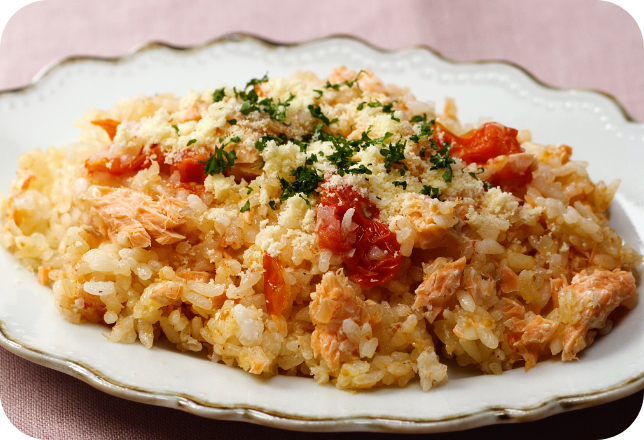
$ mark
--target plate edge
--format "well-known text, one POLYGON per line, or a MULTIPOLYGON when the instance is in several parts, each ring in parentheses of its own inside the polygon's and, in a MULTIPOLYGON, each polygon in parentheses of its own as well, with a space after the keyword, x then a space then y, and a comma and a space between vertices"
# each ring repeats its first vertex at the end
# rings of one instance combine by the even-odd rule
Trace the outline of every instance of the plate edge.
MULTIPOLYGON (((244 421, 283 429, 317 431, 359 431, 424 433, 453 431, 473 428, 496 423, 509 423, 535 420, 569 410, 580 409, 616 400, 636 392, 644 388, 644 372, 638 376, 608 389, 583 395, 558 397, 532 408, 518 409, 490 407, 475 413, 434 420, 420 420, 373 417, 351 417, 344 419, 312 419, 271 412, 266 409, 247 407, 236 408, 211 406, 177 394, 164 394, 132 388, 115 382, 95 372, 78 362, 63 359, 34 349, 12 339, 6 332, 4 324, 0 319, 0 346, 22 358, 67 374, 79 379, 95 388, 112 395, 139 402, 183 410, 190 413, 214 419, 244 421)), ((143 52, 161 47, 179 51, 194 51, 226 42, 252 41, 270 49, 282 47, 299 47, 332 40, 347 40, 355 42, 379 53, 393 55, 412 50, 423 50, 452 65, 503 65, 516 69, 543 89, 565 92, 587 92, 606 98, 618 109, 626 123, 638 125, 644 127, 644 123, 634 120, 621 103, 612 94, 594 89, 557 87, 543 82, 525 68, 513 62, 502 60, 458 61, 448 58, 429 45, 415 45, 393 50, 381 48, 355 36, 339 34, 298 42, 280 42, 248 33, 231 33, 197 45, 181 46, 159 41, 153 41, 137 45, 124 55, 112 57, 92 56, 72 56, 53 61, 38 72, 29 84, 17 88, 0 90, 0 96, 28 91, 34 88, 54 71, 68 64, 84 61, 98 61, 116 63, 126 61, 143 52)))
POLYGON ((360 431, 383 432, 433 433, 465 430, 497 423, 512 423, 533 421, 563 412, 575 410, 610 402, 634 393, 644 388, 644 372, 637 376, 608 389, 586 394, 557 397, 529 409, 520 409, 497 407, 489 407, 471 414, 459 415, 436 420, 404 419, 360 416, 341 419, 300 417, 271 411, 267 409, 245 406, 237 408, 204 404, 188 397, 172 393, 157 393, 120 384, 98 373, 76 361, 66 360, 27 346, 8 335, 4 322, 0 319, 0 346, 21 358, 72 376, 107 394, 141 403, 177 409, 196 415, 213 419, 235 421, 244 421, 277 428, 301 431, 360 431))
POLYGON ((617 109, 626 123, 644 126, 644 122, 640 122, 633 118, 623 105, 614 95, 598 89, 588 88, 570 88, 554 86, 538 78, 526 68, 515 62, 501 59, 492 59, 468 61, 460 61, 449 58, 433 47, 425 44, 417 44, 398 49, 385 49, 356 36, 345 34, 335 34, 303 41, 291 42, 286 42, 274 40, 251 33, 239 32, 225 34, 200 44, 184 46, 171 44, 163 41, 155 40, 135 45, 123 55, 110 57, 85 55, 64 57, 50 62, 37 73, 29 83, 23 86, 9 89, 0 89, 0 95, 19 93, 33 88, 44 78, 57 69, 68 64, 81 61, 99 61, 117 63, 127 60, 143 52, 160 47, 180 51, 190 51, 197 50, 227 42, 251 41, 272 49, 282 47, 300 47, 321 42, 340 39, 356 42, 364 46, 383 54, 398 54, 412 50, 424 50, 443 61, 455 66, 464 65, 500 65, 516 69, 537 85, 547 90, 563 92, 577 92, 594 94, 606 99, 617 109))

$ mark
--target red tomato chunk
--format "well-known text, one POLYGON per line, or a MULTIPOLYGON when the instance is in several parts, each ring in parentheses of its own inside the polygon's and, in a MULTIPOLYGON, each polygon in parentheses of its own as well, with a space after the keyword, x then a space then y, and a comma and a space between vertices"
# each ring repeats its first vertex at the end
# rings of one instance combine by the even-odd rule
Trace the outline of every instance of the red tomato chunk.
POLYGON ((483 164, 489 160, 501 155, 517 154, 522 152, 520 145, 516 138, 518 133, 516 129, 510 128, 494 122, 483 124, 478 130, 473 130, 459 137, 452 133, 440 124, 437 124, 437 133, 443 133, 443 141, 448 142, 453 145, 450 151, 451 156, 460 158, 468 164, 472 163, 483 164))
POLYGON ((291 306, 291 301, 289 287, 285 282, 283 275, 283 269, 279 260, 271 256, 265 252, 263 257, 264 279, 264 291, 267 309, 268 313, 272 316, 277 316, 283 311, 291 306))
POLYGON ((327 249, 341 256, 351 279, 362 286, 371 287, 383 284, 390 280, 396 275, 401 263, 400 246, 396 239, 395 234, 390 231, 387 226, 375 219, 380 212, 371 202, 352 187, 348 185, 331 189, 323 188, 321 204, 318 208, 318 220, 317 231, 321 248, 327 249), (345 215, 350 209, 354 209, 350 226, 343 231, 342 222, 345 215))
POLYGON ((532 169, 519 169, 508 160, 508 156, 524 152, 517 139, 518 130, 493 122, 482 125, 478 130, 473 130, 459 137, 452 133, 440 124, 436 125, 435 141, 439 142, 438 133, 442 133, 442 142, 449 142, 452 146, 450 152, 451 156, 460 158, 468 164, 474 163, 488 167, 499 168, 488 181, 492 184, 498 186, 504 191, 511 192, 519 196, 525 189, 526 185, 532 181, 532 169))
POLYGON ((98 172, 106 172, 114 176, 119 176, 131 172, 135 172, 149 167, 153 160, 163 163, 163 155, 159 147, 155 146, 146 152, 142 150, 136 157, 128 162, 124 162, 121 157, 110 157, 104 153, 105 149, 92 156, 85 162, 85 167, 89 173, 98 172))
POLYGON ((171 168, 171 173, 177 170, 180 172, 180 179, 182 183, 194 183, 203 185, 207 174, 204 173, 205 163, 210 157, 207 153, 197 153, 189 152, 174 163, 171 168))

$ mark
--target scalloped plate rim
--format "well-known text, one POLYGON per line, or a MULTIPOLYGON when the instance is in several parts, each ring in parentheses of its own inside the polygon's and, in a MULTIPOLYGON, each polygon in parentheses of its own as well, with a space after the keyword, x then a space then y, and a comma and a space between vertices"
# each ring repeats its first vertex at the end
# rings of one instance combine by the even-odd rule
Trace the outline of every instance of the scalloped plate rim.
MULTIPOLYGON (((174 393, 166 393, 137 389, 117 382, 102 374, 93 371, 81 362, 68 360, 33 348, 11 336, 0 318, 0 346, 28 361, 68 374, 106 393, 137 402, 178 409, 200 416, 222 420, 245 421, 271 427, 302 431, 352 431, 434 433, 468 429, 498 423, 510 423, 536 420, 566 411, 603 404, 632 394, 644 388, 644 372, 622 383, 606 389, 586 394, 555 397, 527 409, 504 408, 491 406, 477 412, 438 419, 425 419, 421 420, 379 417, 350 417, 338 419, 309 418, 275 412, 265 408, 217 406, 174 393)), ((358 43, 382 54, 391 55, 413 50, 426 51, 443 61, 453 65, 500 65, 512 68, 543 89, 559 92, 580 92, 593 94, 605 99, 620 114, 623 123, 644 129, 644 123, 635 120, 618 100, 609 93, 593 89, 556 87, 541 81, 526 69, 515 63, 502 60, 458 61, 450 59, 428 45, 416 45, 394 50, 383 49, 354 36, 337 34, 305 41, 284 43, 247 33, 231 33, 197 45, 181 46, 159 41, 153 41, 136 45, 124 55, 111 57, 95 56, 72 56, 53 61, 38 72, 30 83, 24 86, 0 91, 0 96, 28 91, 33 88, 54 71, 76 62, 97 61, 116 64, 130 59, 143 52, 160 47, 178 51, 194 51, 227 42, 249 41, 261 44, 264 48, 297 47, 332 40, 346 40, 358 43)))

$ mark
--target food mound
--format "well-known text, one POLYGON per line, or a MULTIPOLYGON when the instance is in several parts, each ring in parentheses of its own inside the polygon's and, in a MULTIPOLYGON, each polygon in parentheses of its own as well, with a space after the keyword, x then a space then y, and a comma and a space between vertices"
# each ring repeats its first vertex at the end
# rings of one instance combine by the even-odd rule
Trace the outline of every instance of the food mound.
POLYGON ((224 87, 178 98, 168 94, 124 100, 108 111, 93 110, 76 122, 82 133, 77 144, 22 154, 10 197, 3 201, 2 243, 26 266, 38 272, 39 283, 52 286, 56 304, 64 318, 73 323, 88 321, 110 325, 109 341, 141 344, 149 350, 163 335, 181 351, 204 352, 214 362, 236 365, 253 374, 313 376, 317 382, 353 389, 395 384, 403 386, 417 375, 424 391, 448 378, 444 359, 455 358, 459 365, 473 365, 484 373, 499 374, 520 364, 529 370, 540 359, 556 355, 571 361, 600 334, 609 333, 618 306, 634 307, 637 297, 634 274, 642 258, 609 226, 606 210, 620 182, 592 184, 584 162, 572 161, 570 146, 533 144, 530 133, 483 120, 476 125, 460 125, 453 100, 447 100, 443 114, 436 115, 433 104, 419 101, 405 88, 385 84, 371 72, 338 68, 324 81, 306 71, 289 78, 255 78, 242 88, 224 87))

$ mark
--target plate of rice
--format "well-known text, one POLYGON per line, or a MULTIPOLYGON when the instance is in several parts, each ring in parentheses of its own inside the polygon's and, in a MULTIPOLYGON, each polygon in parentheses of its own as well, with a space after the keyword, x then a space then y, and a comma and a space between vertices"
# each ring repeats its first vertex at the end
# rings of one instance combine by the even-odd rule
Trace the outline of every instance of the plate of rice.
POLYGON ((454 63, 423 47, 387 53, 350 38, 332 38, 288 46, 236 34, 203 46, 186 49, 151 43, 120 59, 68 59, 47 70, 29 87, 0 94, 0 141, 4 150, 1 209, 0 344, 21 357, 75 376, 110 394, 218 419, 241 420, 289 429, 435 432, 534 419, 623 397, 644 387, 644 310, 638 305, 644 233, 643 180, 634 164, 644 163, 644 125, 632 122, 614 100, 597 92, 551 89, 518 68, 504 63, 454 63))

